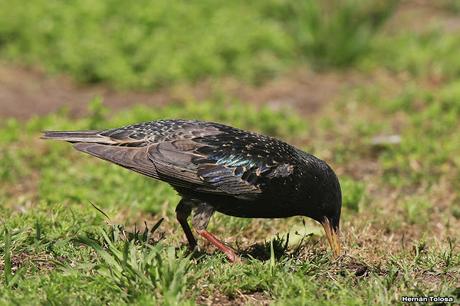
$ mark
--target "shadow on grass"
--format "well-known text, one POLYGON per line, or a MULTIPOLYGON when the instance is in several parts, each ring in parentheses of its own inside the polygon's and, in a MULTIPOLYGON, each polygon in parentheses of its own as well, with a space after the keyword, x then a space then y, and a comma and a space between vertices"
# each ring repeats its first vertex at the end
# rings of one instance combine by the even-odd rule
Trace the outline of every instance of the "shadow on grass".
POLYGON ((239 251, 240 256, 243 258, 254 259, 262 261, 266 261, 272 258, 279 260, 282 258, 290 255, 288 247, 289 245, 289 236, 283 237, 278 235, 272 240, 254 244, 245 249, 239 251))
POLYGON ((291 260, 297 260, 306 263, 333 274, 343 276, 353 276, 357 278, 366 277, 372 272, 380 274, 386 274, 380 269, 372 266, 346 253, 334 259, 328 251, 320 247, 318 239, 310 239, 314 234, 310 234, 303 237, 299 243, 293 248, 289 248, 289 235, 285 236, 281 236, 277 235, 273 240, 255 244, 243 250, 239 250, 239 255, 243 258, 264 261, 272 260, 280 262, 284 259, 291 260))

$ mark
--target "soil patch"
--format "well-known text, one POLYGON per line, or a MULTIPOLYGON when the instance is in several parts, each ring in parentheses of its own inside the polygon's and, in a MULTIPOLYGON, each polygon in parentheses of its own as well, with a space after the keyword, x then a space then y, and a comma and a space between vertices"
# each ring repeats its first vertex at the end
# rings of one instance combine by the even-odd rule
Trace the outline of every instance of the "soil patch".
POLYGON ((137 104, 141 104, 153 106, 162 106, 173 101, 196 100, 210 99, 217 94, 222 93, 227 97, 253 103, 257 105, 268 105, 273 108, 291 107, 307 115, 318 111, 322 106, 338 97, 344 87, 354 83, 355 78, 346 73, 313 73, 306 68, 292 72, 259 86, 250 86, 230 78, 203 81, 191 86, 177 86, 150 92, 121 91, 102 85, 80 85, 65 76, 50 76, 37 70, 3 64, 0 68, 0 117, 14 117, 20 119, 25 119, 54 112, 64 107, 69 109, 71 115, 77 117, 85 114, 88 102, 95 97, 101 97, 107 107, 113 110, 117 110, 137 104))

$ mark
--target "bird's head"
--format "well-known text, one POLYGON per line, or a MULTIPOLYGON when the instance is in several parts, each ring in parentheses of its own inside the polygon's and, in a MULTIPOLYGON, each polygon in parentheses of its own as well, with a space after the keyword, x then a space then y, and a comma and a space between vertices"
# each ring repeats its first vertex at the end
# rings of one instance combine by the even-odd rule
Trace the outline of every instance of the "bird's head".
POLYGON ((325 231, 326 236, 332 250, 334 257, 338 257, 341 253, 339 225, 340 221, 342 202, 341 188, 337 177, 332 168, 323 161, 316 158, 310 155, 306 161, 309 165, 310 170, 309 173, 313 173, 313 178, 309 175, 308 182, 314 181, 307 189, 309 205, 305 206, 303 214, 321 223, 325 231))

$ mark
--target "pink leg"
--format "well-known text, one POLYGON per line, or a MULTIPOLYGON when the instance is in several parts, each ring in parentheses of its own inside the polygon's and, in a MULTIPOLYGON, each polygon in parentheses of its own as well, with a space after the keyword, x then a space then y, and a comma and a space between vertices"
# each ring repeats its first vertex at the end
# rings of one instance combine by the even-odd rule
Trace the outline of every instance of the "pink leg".
POLYGON ((239 261, 239 257, 235 254, 234 250, 229 247, 224 245, 220 240, 206 230, 197 230, 198 234, 205 238, 220 250, 225 253, 229 261, 233 263, 239 261))

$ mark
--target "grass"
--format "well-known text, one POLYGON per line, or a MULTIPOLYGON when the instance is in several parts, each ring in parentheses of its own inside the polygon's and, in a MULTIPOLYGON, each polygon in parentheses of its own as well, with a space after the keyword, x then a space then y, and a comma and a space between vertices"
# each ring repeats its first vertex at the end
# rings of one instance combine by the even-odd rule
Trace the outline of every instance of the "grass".
POLYGON ((428 75, 434 79, 445 78, 453 79, 458 78, 460 71, 460 62, 456 54, 460 42, 457 31, 445 33, 442 29, 435 25, 418 33, 407 31, 398 32, 392 35, 383 35, 376 39, 369 56, 364 61, 364 66, 369 65, 375 67, 376 64, 383 66, 395 73, 403 71, 417 77, 422 77, 428 75))
POLYGON ((78 242, 90 247, 94 250, 101 259, 100 263, 96 265, 96 273, 105 278, 112 279, 115 286, 120 289, 119 293, 127 300, 142 299, 145 294, 150 300, 153 291, 155 298, 167 304, 173 303, 182 297, 187 286, 192 284, 200 276, 200 272, 196 273, 188 273, 192 266, 189 257, 183 256, 183 252, 178 254, 173 247, 167 247, 157 244, 151 245, 156 241, 149 239, 148 235, 154 233, 161 222, 160 220, 150 231, 147 226, 142 235, 138 232, 128 233, 121 227, 112 227, 109 232, 103 229, 99 232, 103 239, 102 243, 84 236, 78 238, 78 242))
MULTIPOLYGON (((166 2, 144 11, 136 4, 128 9, 116 1, 91 5, 33 1, 27 11, 17 4, 9 4, 11 11, 0 10, 0 52, 4 58, 42 65, 53 71, 66 72, 83 81, 105 81, 118 87, 148 88, 179 81, 192 82, 201 76, 231 75, 246 80, 313 61, 323 68, 342 69, 343 62, 353 74, 358 74, 357 85, 344 88, 338 101, 323 105, 313 114, 252 106, 250 101, 232 101, 225 93, 208 100, 172 103, 160 108, 137 106, 113 113, 97 98, 90 102, 88 116, 73 119, 65 110, 23 122, 12 118, 0 121, 0 217, 0 305, 22 304, 53 305, 147 304, 182 305, 207 304, 336 305, 398 305, 402 296, 451 296, 460 301, 460 254, 458 234, 460 230, 460 124, 460 88, 457 57, 458 33, 429 25, 416 33, 381 29, 391 3, 376 16, 349 9, 349 1, 330 12, 327 19, 314 19, 323 10, 314 2, 273 1, 223 6, 209 2, 206 6, 179 4, 170 12, 178 22, 168 21, 164 14, 168 9, 166 2), (339 175, 343 192, 343 206, 341 228, 345 255, 336 260, 332 259, 320 226, 309 219, 295 218, 277 220, 241 219, 215 214, 208 229, 237 249, 245 263, 232 266, 211 246, 199 239, 200 251, 190 254, 187 250, 183 233, 175 220, 174 209, 179 199, 170 186, 76 152, 69 144, 39 140, 40 131, 47 129, 100 129, 160 118, 189 118, 217 121, 279 137, 328 161, 339 175), (195 18, 210 18, 216 14, 226 22, 226 27, 208 24, 209 33, 200 36, 201 46, 235 46, 234 53, 221 54, 212 48, 185 47, 172 68, 167 61, 150 71, 147 55, 176 57, 177 53, 171 51, 171 33, 178 33, 177 43, 189 43, 188 36, 204 26, 195 20, 187 29, 182 25, 195 18), (156 28, 155 37, 165 42, 154 46, 139 33, 134 33, 145 67, 134 69, 122 36, 130 16, 138 16, 133 22, 163 21, 163 26, 156 28), (68 47, 77 40, 76 20, 85 15, 82 31, 88 35, 80 43, 89 49, 68 47), (119 33, 111 38, 100 36, 95 24, 110 13, 107 31, 119 33), (374 144, 375 136, 399 135, 400 142, 374 144), (251 46, 254 36, 257 31, 260 61, 254 61, 251 46), (191 73, 185 66, 191 53, 199 57, 191 73), (46 7, 54 9, 44 24, 36 23, 46 7), (343 20, 351 13, 360 25, 350 29, 343 20), (226 66, 213 71, 205 61, 221 61, 226 66), (44 40, 59 54, 45 57, 44 40), (240 7, 247 7, 246 16, 233 18, 240 7), (89 47, 94 41, 106 42, 102 49, 89 47), (241 32, 241 37, 231 44, 225 40, 241 32), (343 37, 350 37, 350 48, 346 47, 343 37), (253 25, 248 31, 241 19, 253 25), (19 14, 30 23, 13 18, 19 14), (119 58, 128 61, 119 67, 119 58), (87 56, 91 49, 97 56, 87 56)), ((377 10, 363 1, 358 5, 365 10, 377 10)))
POLYGON ((299 2, 280 0, 243 2, 202 1, 194 4, 180 1, 137 1, 133 4, 111 0, 99 1, 97 5, 83 1, 62 2, 58 1, 35 0, 28 3, 27 10, 22 3, 0 3, 0 57, 27 65, 40 67, 54 73, 66 73, 83 82, 105 82, 120 88, 151 89, 182 82, 193 82, 205 78, 231 76, 255 83, 271 78, 302 61, 318 67, 349 66, 360 56, 367 52, 372 42, 372 36, 392 12, 396 2, 375 0, 370 2, 363 0, 329 1, 326 8, 317 1, 307 0, 299 2))
POLYGON ((373 39, 387 19, 392 15, 399 2, 398 0, 382 1, 364 1, 358 0, 336 1, 301 1, 295 2, 287 1, 278 9, 283 13, 277 13, 287 26, 289 34, 295 38, 298 53, 309 59, 311 64, 318 68, 332 67, 339 68, 350 67, 361 57, 367 54, 373 43, 373 39))
MULTIPOLYGON (((424 146, 413 156, 406 152, 412 138, 424 133, 447 143, 454 138, 459 125, 450 125, 448 112, 443 116, 431 109, 438 103, 449 103, 453 90, 450 85, 440 90, 439 100, 428 100, 419 113, 408 112, 405 133, 401 144, 372 153, 374 148, 350 147, 351 153, 331 161, 341 176, 344 195, 343 231, 347 256, 332 262, 320 229, 314 222, 297 218, 286 220, 248 220, 216 215, 210 225, 210 230, 230 241, 244 257, 245 264, 229 266, 224 256, 207 245, 197 254, 188 254, 182 233, 175 221, 174 208, 179 199, 170 187, 115 166, 78 154, 67 144, 39 141, 38 132, 43 129, 100 128, 102 122, 108 127, 144 120, 166 117, 193 117, 220 121, 294 141, 300 146, 308 139, 310 151, 326 156, 340 149, 340 144, 315 135, 319 124, 313 121, 307 126, 301 118, 281 111, 259 110, 239 102, 225 106, 220 102, 187 103, 155 109, 140 106, 109 116, 101 102, 96 100, 91 103, 91 114, 86 118, 71 120, 63 113, 32 119, 23 126, 11 119, 2 126, 1 163, 4 183, 0 191, 1 214, 9 217, 2 222, 1 241, 2 259, 0 266, 3 275, 0 301, 5 304, 30 302, 55 304, 146 303, 154 302, 166 304, 231 303, 318 304, 387 304, 396 302, 403 295, 427 294, 457 296, 460 259, 455 235, 460 223, 451 207, 458 199, 455 189, 457 180, 445 180, 459 177, 458 165, 452 164, 449 172, 438 171, 446 161, 437 154, 438 163, 421 166, 419 176, 402 166, 431 148, 424 146), (347 166, 366 159, 376 163, 379 170, 364 180, 360 178, 359 169, 347 170, 347 166), (418 116, 436 116, 444 121, 442 132, 430 134, 432 126, 419 125, 418 116), (162 217, 164 222, 156 226, 162 217)), ((372 134, 351 116, 345 115, 346 130, 338 130, 332 125, 322 133, 346 133, 355 140, 372 134)), ((343 106, 339 104, 325 109, 323 115, 332 118, 343 106)), ((376 109, 381 120, 387 120, 388 105, 376 109)), ((451 156, 455 156, 459 146, 451 146, 451 156)), ((364 102, 360 111, 373 106, 364 102)))

